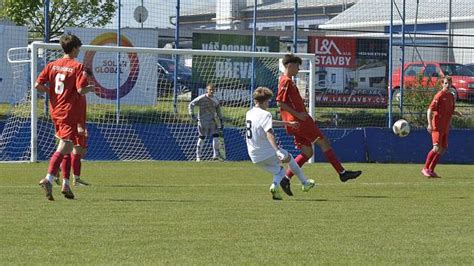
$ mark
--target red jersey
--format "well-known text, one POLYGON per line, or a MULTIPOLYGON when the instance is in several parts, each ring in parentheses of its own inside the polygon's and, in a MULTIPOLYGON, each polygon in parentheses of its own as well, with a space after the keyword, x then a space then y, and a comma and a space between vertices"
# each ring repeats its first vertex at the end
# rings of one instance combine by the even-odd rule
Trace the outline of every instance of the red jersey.
POLYGON ((71 122, 78 121, 81 113, 77 105, 79 96, 78 89, 86 87, 88 84, 86 76, 83 73, 83 65, 75 60, 70 58, 62 58, 48 64, 41 72, 37 79, 37 83, 42 84, 49 83, 49 99, 50 111, 52 120, 58 122, 71 122))
MULTIPOLYGON (((298 89, 291 78, 285 75, 281 75, 279 79, 278 92, 276 97, 276 101, 279 102, 284 103, 294 110, 298 112, 307 112, 303 99, 300 94, 298 89)), ((283 121, 296 121, 303 122, 288 112, 280 108, 281 116, 283 121)), ((296 130, 290 127, 286 127, 287 132, 293 132, 296 130)), ((312 120, 313 119, 308 119, 305 121, 312 120)))
POLYGON ((429 107, 433 113, 432 122, 432 129, 436 131, 447 132, 449 129, 451 118, 454 112, 455 106, 455 100, 452 92, 440 90, 434 97, 429 107))

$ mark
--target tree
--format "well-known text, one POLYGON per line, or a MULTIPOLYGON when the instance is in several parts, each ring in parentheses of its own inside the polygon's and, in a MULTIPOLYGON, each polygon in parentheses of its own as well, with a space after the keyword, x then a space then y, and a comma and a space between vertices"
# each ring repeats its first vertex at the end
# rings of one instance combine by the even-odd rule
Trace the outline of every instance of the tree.
MULTIPOLYGON (((65 27, 102 27, 108 24, 115 15, 116 7, 115 1, 111 0, 50 0, 49 25, 50 39, 62 35, 65 27)), ((11 20, 18 25, 27 26, 32 38, 44 37, 45 27, 44 14, 43 10, 44 0, 4 0, 3 7, 0 11, 0 15, 11 20)))

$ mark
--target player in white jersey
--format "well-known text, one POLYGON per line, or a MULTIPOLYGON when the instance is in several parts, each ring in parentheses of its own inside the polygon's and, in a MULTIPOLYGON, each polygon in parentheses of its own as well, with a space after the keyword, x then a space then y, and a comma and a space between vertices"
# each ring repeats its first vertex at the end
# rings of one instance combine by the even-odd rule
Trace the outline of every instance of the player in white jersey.
POLYGON ((270 191, 274 200, 281 200, 282 198, 279 192, 279 185, 281 180, 285 175, 285 168, 283 168, 282 163, 288 163, 292 172, 296 174, 302 184, 302 190, 305 192, 311 189, 315 184, 314 180, 310 179, 306 179, 303 172, 294 159, 293 156, 276 144, 275 137, 273 133, 273 126, 282 126, 299 127, 298 122, 291 121, 287 122, 273 120, 271 113, 265 110, 269 107, 269 102, 273 95, 272 91, 265 87, 258 87, 255 91, 253 95, 255 106, 246 113, 246 141, 249 156, 254 164, 272 174, 273 176, 273 181, 270 187, 270 191))
POLYGON ((196 152, 196 160, 197 162, 201 161, 202 151, 206 137, 212 137, 213 155, 213 160, 219 160, 222 158, 219 152, 220 145, 219 140, 218 126, 216 122, 216 116, 219 120, 220 124, 219 130, 222 131, 224 126, 222 112, 221 112, 219 100, 214 96, 215 88, 213 84, 207 84, 207 93, 199 96, 189 103, 188 110, 192 120, 198 123, 198 129, 199 135, 196 152), (197 117, 194 115, 194 106, 199 106, 199 112, 197 117))

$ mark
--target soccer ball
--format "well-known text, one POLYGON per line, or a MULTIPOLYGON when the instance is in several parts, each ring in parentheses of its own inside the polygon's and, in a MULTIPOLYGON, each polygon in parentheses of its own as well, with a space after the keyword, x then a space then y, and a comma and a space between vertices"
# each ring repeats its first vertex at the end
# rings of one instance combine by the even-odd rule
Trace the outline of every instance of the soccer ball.
POLYGON ((400 119, 394 123, 392 128, 395 135, 399 136, 400 137, 406 137, 410 132, 410 125, 406 120, 402 119, 400 119))

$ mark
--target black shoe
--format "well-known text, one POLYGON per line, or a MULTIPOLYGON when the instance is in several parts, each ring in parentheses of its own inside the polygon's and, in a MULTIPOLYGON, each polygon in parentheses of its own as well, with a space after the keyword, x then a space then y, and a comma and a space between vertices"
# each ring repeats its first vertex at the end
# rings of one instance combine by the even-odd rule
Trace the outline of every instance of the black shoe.
POLYGON ((289 180, 286 176, 280 181, 280 185, 283 191, 289 196, 293 196, 293 194, 291 190, 290 183, 290 178, 289 180))
POLYGON ((356 178, 362 174, 362 171, 352 171, 346 170, 344 173, 340 174, 340 180, 343 182, 345 182, 351 179, 355 179, 356 178))

